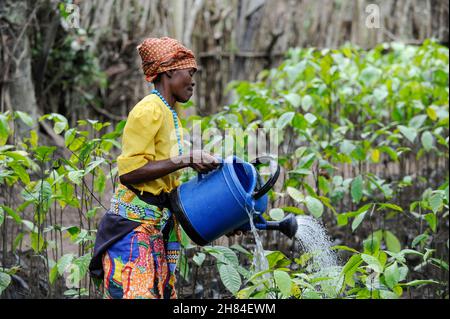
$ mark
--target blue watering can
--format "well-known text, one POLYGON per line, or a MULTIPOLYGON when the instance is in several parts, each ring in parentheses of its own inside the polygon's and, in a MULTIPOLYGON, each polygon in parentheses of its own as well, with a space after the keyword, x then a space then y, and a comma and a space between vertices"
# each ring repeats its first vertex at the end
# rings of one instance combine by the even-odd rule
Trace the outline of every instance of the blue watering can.
POLYGON ((279 222, 265 221, 262 215, 267 209, 268 199, 267 192, 272 188, 279 176, 280 167, 272 157, 261 157, 250 163, 244 161, 235 156, 231 156, 221 161, 220 166, 215 170, 206 174, 201 174, 176 188, 169 194, 172 211, 188 236, 198 245, 205 245, 226 234, 235 230, 250 230, 249 211, 255 222, 255 227, 259 229, 275 229, 281 231, 290 237, 294 236, 297 229, 297 222, 293 216, 289 216, 279 222), (256 167, 266 161, 277 167, 276 171, 264 185, 256 167))

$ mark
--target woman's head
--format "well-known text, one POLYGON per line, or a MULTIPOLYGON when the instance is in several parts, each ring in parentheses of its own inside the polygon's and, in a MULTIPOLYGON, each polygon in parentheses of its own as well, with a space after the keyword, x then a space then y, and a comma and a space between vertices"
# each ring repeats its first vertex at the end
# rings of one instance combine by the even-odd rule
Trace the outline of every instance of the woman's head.
POLYGON ((193 87, 195 86, 195 82, 193 80, 193 76, 197 70, 194 68, 189 68, 187 69, 177 69, 169 70, 159 74, 154 80, 153 82, 155 86, 162 85, 167 87, 173 95, 177 101, 184 103, 188 101, 191 97, 193 93, 193 87))
POLYGON ((155 85, 164 81, 178 101, 182 102, 186 102, 192 95, 194 83, 192 77, 197 69, 197 65, 192 51, 188 49, 176 40, 166 37, 161 38, 149 38, 144 40, 137 48, 142 60, 142 67, 147 81, 155 83, 155 85))

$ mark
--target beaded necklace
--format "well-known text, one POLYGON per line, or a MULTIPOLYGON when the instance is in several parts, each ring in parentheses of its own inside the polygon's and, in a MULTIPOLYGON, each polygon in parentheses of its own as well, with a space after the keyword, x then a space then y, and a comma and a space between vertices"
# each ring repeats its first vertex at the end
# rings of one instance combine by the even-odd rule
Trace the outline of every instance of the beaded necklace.
POLYGON ((178 118, 176 111, 172 108, 161 94, 157 89, 153 89, 151 93, 157 95, 169 109, 172 113, 177 139, 179 154, 180 155, 184 154, 183 153, 183 147, 181 141, 181 136, 179 131, 179 127, 178 118))

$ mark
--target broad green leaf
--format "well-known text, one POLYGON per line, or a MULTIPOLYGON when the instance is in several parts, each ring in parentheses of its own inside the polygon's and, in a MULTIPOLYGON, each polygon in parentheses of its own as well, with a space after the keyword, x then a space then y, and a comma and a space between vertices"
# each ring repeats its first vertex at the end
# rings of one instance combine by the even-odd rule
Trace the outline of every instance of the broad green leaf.
POLYGON ((72 151, 76 151, 80 149, 79 148, 83 146, 86 140, 84 137, 79 137, 72 140, 69 145, 65 145, 72 151))
POLYGON ((308 209, 314 217, 319 218, 320 218, 323 212, 324 208, 322 202, 314 197, 310 196, 306 196, 305 201, 306 205, 308 209))
POLYGON ((352 223, 352 231, 355 231, 357 228, 361 223, 365 217, 365 216, 367 212, 363 212, 356 216, 352 223))
POLYGON ((0 146, 6 145, 5 144, 6 142, 10 133, 10 129, 6 115, 0 114, 0 146))
MULTIPOLYGON (((341 276, 344 276, 344 280, 347 285, 354 286, 355 284, 354 279, 353 281, 353 276, 356 272, 363 261, 360 254, 355 254, 349 259, 343 268, 341 272, 341 276)), ((341 293, 345 290, 345 285, 342 285, 341 292, 341 293)))
POLYGON ((302 209, 292 206, 285 206, 287 207, 282 207, 282 208, 285 212, 292 213, 298 215, 304 215, 304 211, 302 209))
POLYGON ((39 252, 43 249, 45 240, 44 241, 43 235, 37 232, 31 232, 30 236, 31 240, 31 246, 34 251, 34 252, 38 253, 39 252))
POLYGON ((11 276, 8 274, 2 271, 0 271, 0 296, 6 288, 10 285, 11 281, 11 276))
POLYGON ((344 275, 350 272, 354 272, 354 271, 362 262, 361 254, 356 254, 350 257, 350 258, 344 266, 342 270, 342 274, 344 274, 344 275))
POLYGON ((381 203, 380 205, 379 203, 379 208, 388 208, 396 211, 403 212, 403 210, 400 206, 390 203, 381 203))
POLYGON ((87 273, 89 264, 91 260, 91 256, 90 254, 86 254, 77 258, 73 261, 73 264, 77 266, 78 270, 79 280, 77 280, 77 282, 83 278, 87 273))
POLYGON ((65 146, 67 147, 71 145, 75 138, 77 132, 75 128, 72 128, 66 131, 64 136, 65 140, 65 146))
POLYGON ((77 171, 72 171, 68 173, 67 178, 68 176, 69 180, 78 185, 80 185, 85 172, 83 171, 85 170, 75 170, 77 171))
POLYGON ((414 239, 412 243, 412 247, 414 247, 418 245, 419 243, 424 242, 430 237, 426 234, 421 234, 414 238, 414 239))
POLYGON ((287 297, 291 295, 290 294, 292 289, 292 281, 288 273, 284 271, 275 270, 274 272, 274 276, 275 282, 277 286, 280 290, 283 295, 287 297))
POLYGON ((408 287, 424 285, 431 284, 438 284, 440 283, 434 280, 414 280, 404 284, 399 284, 403 286, 408 286, 408 287))
POLYGON ((434 263, 432 264, 436 264, 440 267, 444 269, 448 272, 449 271, 449 267, 447 263, 443 260, 435 258, 430 258, 430 260, 434 263))
POLYGON ((37 227, 30 221, 26 220, 22 220, 22 222, 27 228, 29 230, 32 232, 36 232, 37 231, 37 227))
POLYGON ((266 257, 269 264, 269 268, 277 268, 289 266, 291 262, 282 252, 278 251, 274 251, 267 254, 266 257))
POLYGON ((301 98, 298 94, 294 93, 290 93, 286 95, 285 98, 290 104, 296 108, 298 108, 300 105, 302 101, 301 98))
POLYGON ((56 122, 54 125, 54 130, 56 134, 59 134, 64 131, 64 130, 67 126, 67 123, 61 122, 56 122))
POLYGON ((431 120, 436 121, 438 117, 436 112, 434 108, 432 106, 428 106, 430 107, 427 107, 426 111, 428 116, 431 120))
POLYGON ((228 290, 234 294, 235 294, 239 291, 241 284, 241 278, 239 274, 236 269, 232 265, 222 264, 218 266, 221 279, 224 285, 228 290))
POLYGON ((447 202, 448 205, 449 201, 449 185, 447 185, 445 189, 445 198, 447 202))
POLYGON ((301 158, 297 167, 299 168, 306 169, 310 169, 310 168, 316 159, 316 154, 312 153, 301 158))
POLYGON ((399 297, 401 297, 403 293, 403 289, 402 287, 397 285, 398 286, 393 287, 393 292, 399 297))
POLYGON ((8 215, 12 217, 15 222, 19 224, 22 222, 22 219, 17 212, 10 208, 6 206, 2 205, 0 205, 0 209, 3 209, 8 215))
POLYGON ((270 216, 272 220, 278 221, 283 219, 284 217, 284 211, 282 209, 278 208, 274 208, 270 210, 269 215, 270 216))
POLYGON ((58 261, 57 263, 57 267, 59 275, 63 275, 70 265, 75 257, 75 255, 70 253, 71 254, 66 254, 61 257, 58 261))
POLYGON ((206 257, 207 256, 203 253, 199 253, 201 252, 197 253, 193 258, 193 261, 199 266, 201 266, 204 261, 206 257))
POLYGON ((353 202, 358 203, 359 203, 362 198, 363 192, 363 179, 361 175, 359 175, 352 181, 351 186, 351 193, 353 201, 353 202))
POLYGON ((236 297, 239 299, 249 299, 252 293, 254 292, 257 287, 258 286, 251 286, 240 290, 237 294, 236 297))
POLYGON ((417 129, 400 125, 399 124, 398 128, 403 135, 412 143, 413 143, 417 136, 417 129))
POLYGON ((106 162, 104 158, 103 158, 90 162, 86 168, 85 174, 87 174, 94 170, 97 167, 103 163, 105 163, 106 162))
POLYGON ((67 275, 66 280, 66 286, 69 288, 79 288, 79 283, 82 277, 81 272, 79 267, 73 263, 72 264, 71 263, 66 271, 67 275))
POLYGON ((98 208, 99 209, 101 208, 99 207, 95 207, 87 211, 86 216, 90 219, 94 218, 96 216, 98 208))
POLYGON ((429 203, 432 209, 432 210, 435 214, 440 210, 443 205, 443 199, 441 194, 439 193, 435 193, 437 194, 433 194, 429 199, 429 203))
POLYGON ((35 130, 31 130, 30 133, 30 137, 29 141, 32 147, 37 147, 38 143, 39 137, 36 131, 35 130))
POLYGON ((313 104, 313 100, 311 96, 309 95, 305 95, 302 99, 301 103, 302 109, 306 112, 310 109, 313 104))
POLYGON ((435 249, 433 249, 425 248, 425 252, 426 251, 423 257, 424 262, 425 261, 429 259, 428 258, 435 252, 435 249))
POLYGON ((375 89, 373 92, 373 94, 378 102, 382 102, 388 95, 389 94, 387 89, 385 85, 384 85, 380 87, 375 89))
POLYGON ((294 112, 285 112, 287 113, 283 113, 277 121, 277 128, 282 129, 287 125, 290 124, 295 114, 294 112))
POLYGON ((378 163, 380 159, 380 151, 377 149, 373 149, 371 153, 371 158, 374 163, 378 163))
POLYGON ((368 267, 372 269, 376 272, 378 273, 382 273, 383 269, 383 267, 380 262, 376 257, 369 255, 365 254, 361 254, 361 258, 367 263, 368 267))
POLYGON ((387 153, 392 160, 397 161, 398 159, 398 155, 396 151, 390 147, 389 147, 385 145, 380 147, 379 146, 379 150, 383 152, 387 153))
POLYGON ((383 231, 381 230, 377 230, 379 231, 376 231, 371 234, 363 241, 364 253, 368 254, 375 255, 379 252, 380 247, 383 236, 383 231))
POLYGON ((344 226, 348 224, 348 216, 345 214, 338 214, 337 217, 337 222, 339 226, 344 226))
POLYGON ((400 277, 400 273, 398 267, 397 262, 395 262, 390 266, 386 267, 384 274, 385 281, 388 286, 388 287, 392 289, 395 285, 396 286, 399 281, 400 277))
POLYGON ((299 191, 296 189, 292 187, 287 187, 287 193, 296 201, 300 203, 302 203, 305 199, 304 195, 299 191))
POLYGON ((435 214, 433 213, 427 213, 424 218, 428 223, 433 232, 436 232, 437 224, 437 219, 435 214))
POLYGON ((433 136, 429 131, 425 131, 422 135, 421 137, 421 141, 423 146, 426 151, 430 151, 433 148, 434 144, 434 140, 433 136))
POLYGON ((41 146, 43 145, 36 147, 35 150, 36 155, 35 156, 39 161, 46 162, 51 160, 52 153, 53 154, 56 150, 57 149, 56 147, 48 146, 41 146))
POLYGON ((179 259, 178 263, 179 263, 178 269, 179 267, 179 272, 182 278, 186 280, 186 281, 189 280, 189 276, 190 268, 187 258, 185 254, 183 254, 179 259))
POLYGON ((60 134, 62 131, 68 127, 68 123, 67 118, 60 114, 56 113, 52 113, 50 114, 46 114, 42 116, 41 117, 39 120, 40 121, 47 119, 53 120, 55 124, 54 125, 54 130, 56 134, 60 134))
POLYGON ((14 172, 26 186, 27 185, 30 183, 30 177, 27 172, 25 168, 21 165, 16 163, 11 163, 13 164, 8 165, 12 168, 14 172))
POLYGON ((16 251, 19 246, 22 242, 24 235, 24 233, 22 232, 18 234, 14 240, 12 250, 15 251, 16 251))
POLYGON ((421 114, 414 117, 409 121, 408 126, 412 128, 417 129, 417 130, 421 128, 426 120, 427 116, 428 115, 422 114, 421 114))
POLYGON ((369 66, 362 70, 359 78, 364 84, 364 85, 369 87, 373 85, 380 78, 382 74, 382 72, 380 69, 373 66, 369 66))
POLYGON ((311 113, 308 113, 304 115, 304 118, 309 122, 307 123, 314 124, 315 121, 316 123, 317 117, 311 113))
POLYGON ((356 147, 352 142, 348 140, 345 140, 341 143, 340 148, 340 152, 345 154, 346 155, 350 156, 350 155, 356 148, 356 147))
POLYGON ((104 189, 105 190, 107 178, 103 170, 98 170, 95 181, 94 182, 94 191, 98 193, 103 193, 104 189))
POLYGON ((349 247, 342 245, 339 245, 331 247, 332 250, 342 250, 349 251, 355 253, 359 253, 358 251, 350 247, 349 247))
POLYGON ((233 244, 230 248, 240 252, 246 255, 252 255, 252 253, 247 250, 240 245, 238 244, 233 244))
POLYGON ((386 290, 380 290, 380 297, 383 299, 398 299, 398 297, 396 293, 386 290))
POLYGON ((52 267, 49 273, 49 280, 50 284, 54 284, 54 283, 58 276, 58 266, 56 265, 52 267))
POLYGON ((239 265, 239 264, 238 258, 235 252, 228 247, 220 246, 206 246, 202 248, 210 254, 216 258, 219 262, 236 266, 239 265))
POLYGON ((391 232, 387 230, 385 231, 384 232, 384 238, 386 242, 386 245, 389 251, 396 252, 396 253, 401 251, 401 245, 397 237, 391 232))
POLYGON ((19 117, 21 121, 27 125, 28 127, 32 127, 34 125, 33 120, 30 115, 21 111, 15 111, 15 114, 19 117))

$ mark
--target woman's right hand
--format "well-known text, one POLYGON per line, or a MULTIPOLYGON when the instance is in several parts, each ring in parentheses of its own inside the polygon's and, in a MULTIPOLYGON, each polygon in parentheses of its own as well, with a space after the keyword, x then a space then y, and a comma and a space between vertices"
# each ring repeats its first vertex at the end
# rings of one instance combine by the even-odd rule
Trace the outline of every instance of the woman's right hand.
POLYGON ((201 150, 194 150, 190 155, 190 162, 189 166, 193 168, 195 170, 200 173, 206 173, 217 168, 220 164, 219 160, 209 153, 205 151, 201 150))

